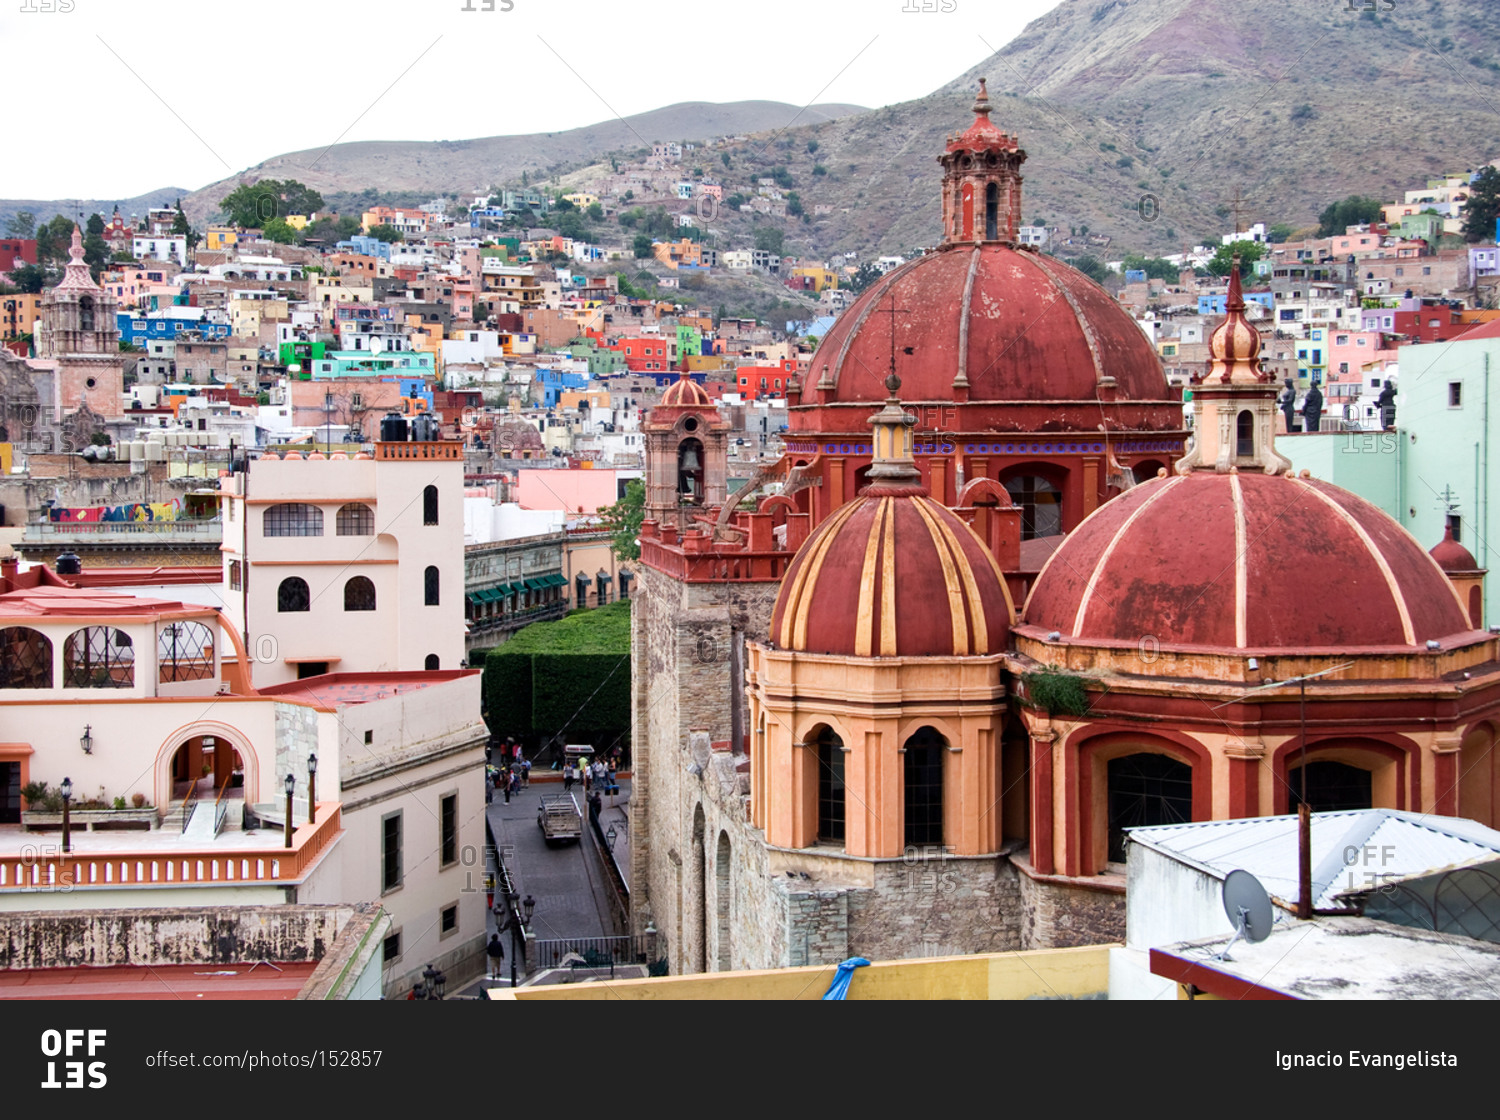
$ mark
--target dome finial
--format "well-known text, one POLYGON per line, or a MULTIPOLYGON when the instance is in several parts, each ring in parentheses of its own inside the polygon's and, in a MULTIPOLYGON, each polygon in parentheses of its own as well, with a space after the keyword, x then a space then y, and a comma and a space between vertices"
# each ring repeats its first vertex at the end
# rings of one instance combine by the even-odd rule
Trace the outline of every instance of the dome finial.
POLYGON ((891 395, 883 408, 869 419, 873 430, 872 462, 868 472, 869 488, 882 494, 921 493, 921 477, 914 462, 912 432, 917 419, 902 407, 897 393, 901 386, 901 379, 892 371, 884 381, 891 395))
POLYGON ((987 79, 982 76, 979 80, 979 90, 972 108, 973 112, 978 116, 987 119, 991 111, 991 107, 987 91, 987 79))

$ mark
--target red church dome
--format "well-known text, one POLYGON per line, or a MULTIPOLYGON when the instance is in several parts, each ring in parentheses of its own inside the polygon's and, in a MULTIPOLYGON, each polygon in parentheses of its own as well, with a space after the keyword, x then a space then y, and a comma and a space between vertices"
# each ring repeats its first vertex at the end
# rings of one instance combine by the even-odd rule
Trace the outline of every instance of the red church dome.
POLYGON ((1447 527, 1442 541, 1428 553, 1445 572, 1473 572, 1478 570, 1478 564, 1472 553, 1462 545, 1453 539, 1451 527, 1447 527))
POLYGON ((1470 633, 1473 628, 1452 586, 1435 561, 1395 521, 1371 503, 1329 483, 1274 474, 1199 471, 1138 486, 1093 513, 1058 548, 1038 578, 1025 606, 1025 631, 1033 635, 1057 631, 1067 640, 1132 645, 1153 640, 1162 648, 1187 647, 1253 651, 1334 650, 1379 647, 1424 648, 1426 641, 1470 633))
POLYGON ((773 645, 800 652, 860 656, 955 656, 992 654, 1005 650, 1013 611, 1000 570, 980 539, 959 517, 929 497, 915 493, 898 496, 865 496, 843 506, 805 542, 785 575, 772 616, 770 635, 773 645))
MULTIPOLYGON (((820 344, 803 384, 809 388, 832 382, 831 403, 880 402, 893 348, 906 402, 954 401, 955 382, 966 384, 968 401, 1095 401, 1113 378, 1113 399, 1161 402, 1171 398, 1162 365, 1148 338, 1124 308, 1100 286, 1061 261, 998 241, 951 245, 900 266, 873 284, 839 319, 820 344)), ((1096 412, 1087 426, 1091 432, 1099 420, 1096 412)))
POLYGON ((712 407, 712 402, 705 390, 698 384, 691 380, 687 372, 683 371, 680 375, 679 380, 671 384, 664 392, 659 404, 668 407, 712 407))

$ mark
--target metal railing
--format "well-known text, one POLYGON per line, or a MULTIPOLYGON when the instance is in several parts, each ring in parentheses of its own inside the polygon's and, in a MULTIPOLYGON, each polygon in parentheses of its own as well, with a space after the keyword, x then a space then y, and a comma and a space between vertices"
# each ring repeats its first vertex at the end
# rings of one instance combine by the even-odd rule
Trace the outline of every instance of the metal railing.
POLYGON ((216 520, 185 520, 70 522, 33 522, 25 525, 25 537, 36 539, 54 537, 88 535, 158 535, 174 533, 212 538, 222 538, 223 523, 216 520))
POLYGON ((641 936, 596 937, 537 940, 531 944, 532 966, 539 969, 563 967, 563 962, 571 953, 582 960, 569 962, 576 967, 595 968, 621 964, 653 964, 656 960, 656 935, 649 933, 641 936))

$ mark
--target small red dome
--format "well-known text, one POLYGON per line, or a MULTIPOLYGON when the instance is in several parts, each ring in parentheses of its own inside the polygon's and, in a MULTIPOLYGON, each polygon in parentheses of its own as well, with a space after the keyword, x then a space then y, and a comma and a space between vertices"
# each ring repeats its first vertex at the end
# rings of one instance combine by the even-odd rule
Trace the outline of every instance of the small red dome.
POLYGON ((1446 527, 1443 541, 1430 550, 1430 555, 1445 572, 1473 572, 1479 570, 1477 562, 1470 551, 1453 539, 1451 527, 1446 527))
POLYGON ((803 384, 812 387, 829 378, 836 386, 833 403, 882 401, 883 381, 891 366, 893 308, 897 368, 906 402, 953 401, 955 375, 963 371, 970 401, 1097 401, 1102 378, 1114 378, 1113 399, 1162 402, 1173 399, 1160 361, 1149 340, 1128 312, 1103 288, 1061 261, 999 243, 954 246, 916 258, 875 282, 840 317, 818 348, 803 384))
POLYGON ((1014 613, 1003 578, 991 555, 971 528, 951 511, 926 495, 903 494, 895 496, 862 496, 840 508, 803 544, 784 577, 772 617, 770 639, 779 648, 802 652, 854 656, 958 656, 991 654, 1005 650, 1014 613))
POLYGON ((679 380, 670 385, 665 391, 659 403, 662 406, 697 407, 712 407, 712 402, 705 390, 698 384, 690 379, 686 371, 680 374, 679 380))
POLYGON ((1375 505, 1326 482, 1259 473, 1198 472, 1139 485, 1099 509, 1066 538, 1037 578, 1023 612, 1026 632, 1056 632, 1073 641, 1265 651, 1394 647, 1423 648, 1426 641, 1470 632, 1473 628, 1451 584, 1434 561, 1407 532, 1375 505))

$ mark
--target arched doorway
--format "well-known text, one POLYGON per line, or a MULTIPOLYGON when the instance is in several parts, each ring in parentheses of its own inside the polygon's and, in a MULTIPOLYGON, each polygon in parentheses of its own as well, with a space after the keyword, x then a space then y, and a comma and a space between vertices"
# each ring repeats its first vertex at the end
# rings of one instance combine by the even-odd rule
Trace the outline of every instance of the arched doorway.
POLYGON ((903 777, 904 842, 907 847, 923 847, 943 844, 943 758, 947 745, 946 739, 931 726, 923 726, 907 739, 904 745, 903 777))
POLYGON ((1002 481, 1015 505, 1021 509, 1021 540, 1027 540, 1058 535, 1063 532, 1062 515, 1062 492, 1052 481, 1038 474, 1022 474, 1002 481))
POLYGON ((1193 772, 1191 766, 1168 755, 1159 753, 1136 753, 1110 759, 1107 764, 1107 861, 1121 863, 1126 859, 1126 830, 1130 828, 1189 822, 1193 815, 1193 772))
POLYGON ((214 801, 235 799, 244 801, 245 763, 237 749, 221 735, 199 734, 180 740, 170 759, 170 800, 174 803, 192 799, 214 801))

